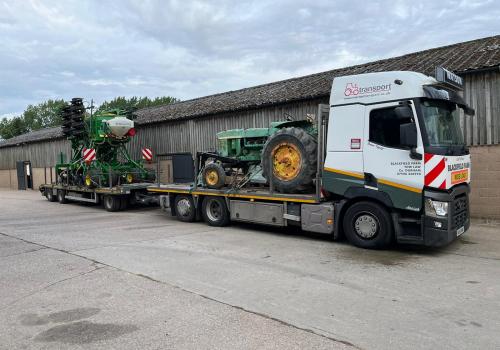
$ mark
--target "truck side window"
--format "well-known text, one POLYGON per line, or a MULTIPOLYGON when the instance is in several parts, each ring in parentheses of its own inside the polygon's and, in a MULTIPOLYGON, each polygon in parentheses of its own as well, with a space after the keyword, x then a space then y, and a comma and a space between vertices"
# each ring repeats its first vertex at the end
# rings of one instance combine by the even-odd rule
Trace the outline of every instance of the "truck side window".
POLYGON ((410 120, 402 120, 398 118, 395 112, 395 107, 388 108, 378 109, 370 111, 369 124, 369 141, 388 147, 397 148, 404 148, 400 143, 400 125, 406 123, 410 122, 410 120))

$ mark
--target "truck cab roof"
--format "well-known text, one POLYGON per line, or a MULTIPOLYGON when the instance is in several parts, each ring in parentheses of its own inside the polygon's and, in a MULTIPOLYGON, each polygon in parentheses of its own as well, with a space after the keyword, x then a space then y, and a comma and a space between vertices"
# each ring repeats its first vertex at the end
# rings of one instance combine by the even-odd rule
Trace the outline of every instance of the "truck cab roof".
POLYGON ((330 106, 352 104, 368 104, 399 100, 425 96, 423 87, 427 85, 437 85, 438 81, 432 77, 417 72, 407 71, 391 71, 389 72, 378 72, 338 77, 333 80, 330 102, 330 106))

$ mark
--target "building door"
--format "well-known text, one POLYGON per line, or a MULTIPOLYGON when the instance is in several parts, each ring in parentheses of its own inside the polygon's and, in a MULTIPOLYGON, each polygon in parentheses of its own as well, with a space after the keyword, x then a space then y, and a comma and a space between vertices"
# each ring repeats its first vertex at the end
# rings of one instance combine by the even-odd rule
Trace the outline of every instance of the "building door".
POLYGON ((181 153, 172 155, 173 171, 173 179, 174 183, 189 183, 194 181, 194 164, 193 159, 191 153, 181 153))
POLYGON ((18 186, 18 190, 22 190, 31 189, 33 188, 31 163, 28 161, 18 161, 16 162, 17 174, 18 186))

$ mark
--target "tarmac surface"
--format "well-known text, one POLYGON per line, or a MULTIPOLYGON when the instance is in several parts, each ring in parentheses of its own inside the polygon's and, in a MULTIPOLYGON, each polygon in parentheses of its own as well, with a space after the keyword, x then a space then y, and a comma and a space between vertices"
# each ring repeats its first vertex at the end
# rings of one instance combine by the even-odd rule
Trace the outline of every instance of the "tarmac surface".
POLYGON ((331 242, 328 237, 306 234, 296 230, 244 225, 216 228, 200 223, 182 223, 156 208, 137 208, 126 212, 110 213, 97 206, 73 203, 64 205, 48 202, 35 191, 0 191, 0 349, 448 349, 500 349, 500 225, 474 223, 469 231, 448 247, 441 249, 398 247, 385 251, 372 251, 355 248, 344 242, 331 242))

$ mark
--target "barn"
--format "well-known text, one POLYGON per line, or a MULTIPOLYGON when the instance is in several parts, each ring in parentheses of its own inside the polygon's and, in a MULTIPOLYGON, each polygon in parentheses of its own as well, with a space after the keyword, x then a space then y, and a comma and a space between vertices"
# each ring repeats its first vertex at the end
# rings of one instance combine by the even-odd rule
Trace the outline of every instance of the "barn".
MULTIPOLYGON (((471 205, 473 216, 490 219, 500 220, 500 125, 500 35, 469 41, 348 67, 213 95, 188 100, 169 105, 139 110, 136 114, 137 135, 128 146, 135 157, 139 157, 141 147, 151 147, 156 154, 188 152, 193 154, 197 151, 215 149, 215 133, 221 130, 232 128, 265 127, 272 121, 284 119, 288 115, 297 118, 316 113, 318 103, 328 103, 332 80, 338 76, 371 72, 398 70, 411 70, 433 75, 436 66, 443 66, 462 76, 465 82, 464 98, 476 111, 475 117, 462 115, 461 124, 465 139, 470 148, 473 163, 471 205)), ((30 179, 28 186, 36 189, 39 184, 54 180, 54 166, 61 152, 70 154, 70 145, 62 136, 60 128, 51 128, 33 132, 0 142, 0 187, 18 189, 18 170, 27 169, 30 179)))

